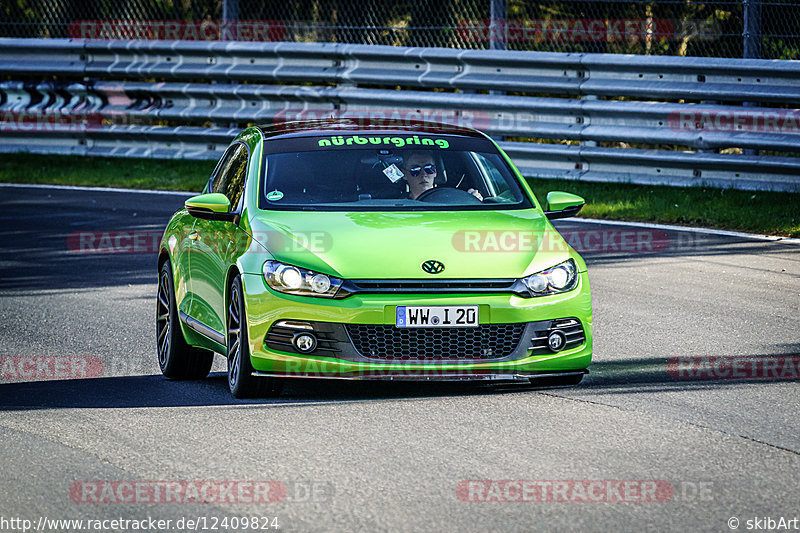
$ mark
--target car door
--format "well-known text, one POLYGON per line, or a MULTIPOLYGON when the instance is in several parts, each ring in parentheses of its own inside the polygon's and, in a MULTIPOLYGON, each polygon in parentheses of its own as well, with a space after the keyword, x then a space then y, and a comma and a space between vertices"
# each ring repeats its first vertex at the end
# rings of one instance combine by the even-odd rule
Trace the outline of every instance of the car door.
POLYGON ((195 220, 190 214, 183 214, 173 223, 176 230, 167 243, 172 252, 172 259, 174 267, 174 287, 177 306, 179 312, 190 314, 191 295, 189 258, 194 242, 190 236, 195 220))
MULTIPOLYGON (((197 218, 190 236, 193 242, 190 253, 191 285, 190 289, 192 294, 191 313, 193 317, 219 334, 217 341, 224 344, 225 326, 225 277, 236 253, 237 243, 247 242, 247 238, 237 224, 230 221, 205 220, 197 218)), ((226 194, 231 203, 232 212, 241 213, 249 155, 247 145, 237 142, 226 151, 208 185, 205 192, 226 194)))

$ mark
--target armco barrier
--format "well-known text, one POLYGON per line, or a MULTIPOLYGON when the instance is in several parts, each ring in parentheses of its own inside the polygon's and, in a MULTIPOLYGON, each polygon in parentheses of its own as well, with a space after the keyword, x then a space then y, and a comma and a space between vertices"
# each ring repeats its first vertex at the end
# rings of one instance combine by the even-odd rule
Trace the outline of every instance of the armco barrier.
POLYGON ((526 176, 676 185, 702 184, 733 188, 800 191, 800 109, 800 61, 783 61, 521 52, 330 44, 160 41, 107 41, 0 39, 0 151, 173 158, 216 158, 243 125, 336 115, 362 120, 372 117, 437 120, 475 127, 495 137, 510 139, 500 144, 526 176))

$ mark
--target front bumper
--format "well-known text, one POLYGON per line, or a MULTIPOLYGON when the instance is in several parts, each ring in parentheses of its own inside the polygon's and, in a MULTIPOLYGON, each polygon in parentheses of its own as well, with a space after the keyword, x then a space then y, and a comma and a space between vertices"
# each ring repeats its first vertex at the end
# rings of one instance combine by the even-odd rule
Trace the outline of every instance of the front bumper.
POLYGON ((535 298, 525 298, 509 294, 479 294, 447 295, 425 294, 380 294, 354 295, 341 300, 330 300, 281 294, 268 289, 262 275, 243 274, 251 363, 257 375, 289 377, 321 377, 325 378, 444 381, 480 380, 485 381, 525 381, 545 374, 566 375, 584 371, 592 359, 592 316, 590 290, 586 272, 581 272, 577 288, 565 293, 535 298), (346 324, 394 326, 397 305, 478 305, 480 324, 521 324, 526 332, 512 354, 496 359, 462 359, 447 357, 431 360, 382 360, 378 357, 366 357, 354 350, 342 350, 336 353, 323 351, 306 355, 284 350, 269 341, 268 335, 275 322, 282 320, 328 323, 334 328, 346 324), (555 353, 532 349, 527 343, 538 324, 571 317, 579 321, 585 336, 584 343, 555 353))

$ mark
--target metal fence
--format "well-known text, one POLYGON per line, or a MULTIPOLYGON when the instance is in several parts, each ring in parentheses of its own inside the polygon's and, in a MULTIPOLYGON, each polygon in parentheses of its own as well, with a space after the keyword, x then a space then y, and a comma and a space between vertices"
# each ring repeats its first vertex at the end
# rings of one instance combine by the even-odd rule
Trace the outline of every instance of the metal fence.
POLYGON ((618 53, 710 57, 739 57, 777 59, 800 59, 800 0, 631 0, 627 1, 591 0, 548 1, 498 0, 376 0, 365 2, 353 0, 288 0, 274 3, 254 0, 142 0, 79 2, 71 0, 0 0, 0 36, 34 38, 215 40, 305 42, 324 42, 469 49, 498 49, 582 53, 618 53))
POLYGON ((0 90, 0 151, 118 156, 216 158, 240 128, 253 124, 338 116, 355 120, 431 120, 475 127, 503 140, 502 146, 526 176, 676 185, 709 185, 747 189, 800 190, 800 109, 800 62, 505 51, 489 51, 332 44, 152 41, 0 40, 0 90))

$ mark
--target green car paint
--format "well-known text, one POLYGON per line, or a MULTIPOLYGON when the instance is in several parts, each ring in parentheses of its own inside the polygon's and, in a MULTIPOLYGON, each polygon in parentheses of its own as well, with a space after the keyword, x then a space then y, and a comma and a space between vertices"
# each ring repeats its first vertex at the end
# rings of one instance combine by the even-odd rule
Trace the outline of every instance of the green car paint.
POLYGON ((584 205, 584 200, 579 196, 569 193, 557 191, 552 191, 547 194, 547 204, 546 211, 558 211, 573 207, 584 205))
POLYGON ((189 210, 207 210, 216 213, 226 213, 230 211, 230 201, 223 193, 209 193, 193 197, 185 202, 185 207, 189 210))
MULTIPOLYGON (((562 239, 548 219, 575 214, 584 200, 568 193, 552 192, 548 195, 547 216, 518 170, 496 143, 483 136, 509 167, 530 208, 475 210, 317 210, 280 208, 287 199, 280 190, 263 190, 265 169, 264 147, 281 139, 280 134, 253 126, 243 131, 232 143, 240 157, 247 156, 244 191, 236 206, 223 194, 211 190, 211 179, 203 194, 189 199, 168 223, 161 242, 159 266, 168 261, 174 281, 175 303, 181 316, 180 329, 186 344, 227 355, 226 327, 232 282, 238 274, 243 288, 250 365, 255 372, 276 376, 427 379, 436 378, 483 379, 489 377, 582 373, 590 365, 592 350, 592 312, 589 282, 584 259, 562 239), (548 353, 528 352, 512 360, 446 358, 441 361, 362 360, 267 347, 267 334, 278 321, 395 326, 397 306, 477 306, 480 325, 544 323, 567 318, 579 320, 585 339, 580 345, 548 353), (340 299, 279 293, 267 284, 263 266, 271 260, 345 280, 422 280, 438 277, 450 280, 521 279, 572 259, 578 273, 573 289, 536 297, 501 292, 419 293, 357 293, 340 299), (447 266, 442 274, 426 274, 419 265, 433 259, 447 266), (258 207, 261 195, 278 206, 273 210, 258 207)), ((351 138, 353 147, 368 143, 372 132, 338 134, 329 130, 318 134, 320 150, 331 150, 351 138)), ((379 134, 381 145, 413 145, 427 138, 437 142, 437 132, 399 131, 379 134)), ((446 139, 439 139, 438 149, 452 149, 446 139)))

